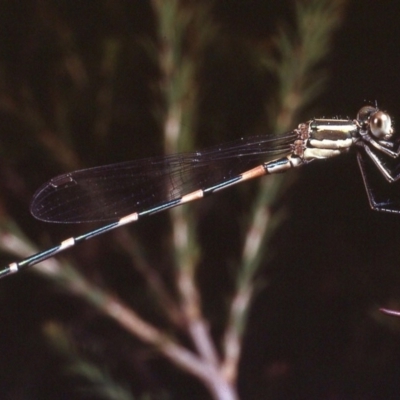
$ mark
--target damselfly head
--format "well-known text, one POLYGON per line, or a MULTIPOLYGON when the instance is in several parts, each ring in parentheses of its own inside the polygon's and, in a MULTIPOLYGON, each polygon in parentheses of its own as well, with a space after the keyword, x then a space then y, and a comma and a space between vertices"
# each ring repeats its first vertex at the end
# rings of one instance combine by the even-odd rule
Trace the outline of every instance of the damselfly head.
POLYGON ((389 114, 380 110, 375 107, 369 106, 365 106, 361 108, 357 115, 357 119, 363 127, 368 128, 370 132, 376 139, 381 140, 389 140, 392 136, 394 132, 389 114))

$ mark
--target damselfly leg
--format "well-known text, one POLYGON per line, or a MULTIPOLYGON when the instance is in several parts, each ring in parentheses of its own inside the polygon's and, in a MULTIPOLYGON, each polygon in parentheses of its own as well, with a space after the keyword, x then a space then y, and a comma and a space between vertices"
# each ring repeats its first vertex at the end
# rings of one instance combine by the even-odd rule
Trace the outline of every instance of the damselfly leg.
POLYGON ((400 178, 400 145, 399 138, 395 137, 388 115, 369 106, 365 106, 360 111, 358 117, 361 126, 360 133, 360 139, 356 144, 363 149, 358 151, 357 158, 362 175, 371 208, 377 211, 400 213, 400 182, 396 183, 400 178), (368 123, 364 126, 363 121, 368 123))
POLYGON ((377 169, 376 164, 366 153, 359 151, 357 155, 358 162, 362 175, 371 208, 377 211, 400 213, 400 160, 378 160, 382 162, 383 167, 388 171, 390 166, 391 180, 389 184, 385 173, 384 175, 379 168, 377 169))

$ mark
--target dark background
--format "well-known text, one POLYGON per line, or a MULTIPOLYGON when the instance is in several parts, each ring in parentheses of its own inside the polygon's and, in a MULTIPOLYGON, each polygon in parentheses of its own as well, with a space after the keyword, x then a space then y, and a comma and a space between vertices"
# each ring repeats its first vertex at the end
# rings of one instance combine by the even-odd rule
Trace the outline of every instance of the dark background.
MULTIPOLYGON (((400 307, 400 216, 371 212, 355 157, 351 154, 326 162, 315 163, 300 170, 298 178, 283 199, 288 215, 272 241, 273 254, 265 262, 261 276, 269 283, 256 296, 247 328, 238 380, 239 393, 243 399, 397 399, 400 387, 400 321, 378 314, 378 306, 400 307)), ((0 112, 0 166, 2 214, 12 217, 29 237, 41 248, 87 230, 89 226, 46 226, 29 216, 29 201, 37 187, 58 173, 73 169, 159 154, 163 148, 159 125, 152 112, 158 101, 149 94, 149 85, 159 72, 142 46, 136 45, 138 37, 156 37, 155 21, 148 2, 116 2, 109 13, 91 3, 25 1, 15 2, 1 1, 0 8, 1 91, 10 97, 3 96, 0 112), (113 111, 107 134, 96 133, 94 127, 102 107, 96 91, 104 83, 99 68, 99 40, 107 34, 115 34, 125 49, 115 77, 113 111), (59 51, 78 51, 89 72, 86 77, 77 75, 75 83, 82 81, 82 92, 72 90, 69 82, 58 70, 59 51), (48 141, 36 133, 48 130, 58 131, 74 150, 70 155, 56 143, 52 154, 48 141), (68 126, 59 125, 67 111, 68 126)), ((77 348, 115 379, 137 395, 153 392, 154 398, 207 398, 201 386, 170 366, 116 326, 87 305, 33 273, 25 273, 0 282, 0 399, 108 398, 76 391, 85 379, 64 370, 77 350, 64 353, 53 350, 42 331, 49 321, 62 321, 77 348)), ((393 115, 394 125, 400 118, 399 95, 400 43, 399 2, 350 1, 343 25, 338 31, 326 67, 330 75, 325 91, 303 112, 298 122, 314 117, 331 116, 354 117, 361 106, 372 101, 393 115)), ((197 143, 201 147, 246 135, 262 116, 270 80, 257 80, 237 53, 227 46, 226 53, 211 59, 205 82, 208 94, 203 103, 204 122, 200 122, 197 143)), ((246 195, 235 188, 194 205, 203 257, 199 282, 204 294, 205 313, 213 325, 216 338, 222 330, 223 298, 230 263, 239 253, 241 216, 246 214, 246 195)), ((147 297, 139 276, 129 269, 130 263, 112 242, 112 234, 93 240, 64 255, 99 285, 110 288, 152 320, 157 321, 157 313, 145 305, 147 297)), ((291 23, 293 2, 251 1, 221 1, 214 9, 216 20, 234 37, 246 37, 256 41, 273 33, 281 20, 291 23)), ((131 228, 141 240, 148 259, 168 277, 168 217, 160 214, 131 228)), ((14 258, 4 253, 1 260, 6 264, 14 258)))

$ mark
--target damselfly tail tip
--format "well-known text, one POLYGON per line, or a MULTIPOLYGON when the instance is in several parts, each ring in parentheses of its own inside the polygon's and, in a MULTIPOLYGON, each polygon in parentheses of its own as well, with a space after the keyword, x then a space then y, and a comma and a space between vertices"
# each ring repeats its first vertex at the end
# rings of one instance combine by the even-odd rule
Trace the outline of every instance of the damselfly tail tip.
POLYGON ((16 263, 14 263, 7 265, 8 266, 2 268, 0 271, 0 278, 2 278, 14 273, 18 271, 18 267, 16 263))

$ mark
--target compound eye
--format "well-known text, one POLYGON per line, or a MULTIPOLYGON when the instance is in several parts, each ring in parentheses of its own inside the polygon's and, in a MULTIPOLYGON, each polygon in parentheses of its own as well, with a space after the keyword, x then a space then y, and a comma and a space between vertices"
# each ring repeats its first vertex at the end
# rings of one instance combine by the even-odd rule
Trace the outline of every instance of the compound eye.
POLYGON ((359 111, 357 115, 357 120, 359 121, 363 124, 367 122, 368 122, 369 118, 373 113, 377 112, 377 109, 374 107, 368 105, 363 107, 359 110, 359 111))
POLYGON ((370 115, 369 122, 370 130, 373 136, 378 139, 385 140, 389 140, 393 133, 393 130, 390 117, 386 112, 378 111, 370 115))

